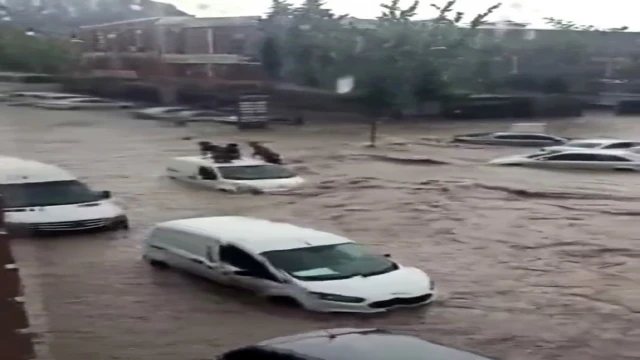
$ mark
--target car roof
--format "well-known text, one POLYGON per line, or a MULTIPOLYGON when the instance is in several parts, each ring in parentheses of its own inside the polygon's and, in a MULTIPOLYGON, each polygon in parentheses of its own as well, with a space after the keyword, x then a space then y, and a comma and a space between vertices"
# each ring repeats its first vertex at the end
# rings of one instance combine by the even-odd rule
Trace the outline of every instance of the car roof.
POLYGON ((397 333, 379 329, 332 329, 316 331, 290 336, 276 338, 258 343, 255 347, 270 350, 276 350, 281 352, 294 353, 308 359, 339 360, 387 360, 391 359, 398 360, 490 360, 485 357, 460 350, 450 348, 434 343, 429 342, 414 336, 397 333))
POLYGON ((216 216, 212 217, 206 217, 183 219, 169 221, 158 224, 156 228, 172 229, 213 236, 220 239, 222 243, 236 244, 251 251, 258 253, 269 251, 297 249, 305 247, 352 243, 349 239, 330 233, 285 223, 255 218, 238 216, 216 216))
POLYGON ((78 97, 80 98, 65 99, 65 101, 69 101, 84 100, 94 100, 109 101, 113 101, 111 100, 102 98, 94 97, 78 97))
POLYGON ((553 135, 541 133, 527 132, 495 132, 493 133, 489 133, 489 135, 495 135, 493 136, 504 135, 532 135, 541 136, 554 137, 558 137, 553 135))
POLYGON ((173 159, 177 161, 188 162, 193 163, 198 166, 206 166, 223 167, 244 166, 248 166, 269 165, 269 164, 261 160, 249 158, 242 158, 238 160, 234 160, 228 163, 217 163, 213 161, 210 157, 194 156, 189 156, 187 157, 177 157, 173 159))
POLYGON ((612 144, 622 142, 635 142, 630 140, 613 139, 609 138, 610 139, 576 139, 572 140, 563 146, 570 146, 572 142, 573 143, 596 143, 604 145, 607 144, 612 144))
POLYGON ((635 161, 640 161, 640 154, 623 149, 577 149, 573 150, 558 152, 551 155, 570 154, 582 154, 586 153, 590 154, 613 155, 622 156, 631 159, 635 161))
POLYGON ((0 156, 0 184, 34 183, 56 181, 69 181, 78 179, 74 175, 56 166, 47 164, 32 160, 28 160, 15 157, 4 156, 0 156))

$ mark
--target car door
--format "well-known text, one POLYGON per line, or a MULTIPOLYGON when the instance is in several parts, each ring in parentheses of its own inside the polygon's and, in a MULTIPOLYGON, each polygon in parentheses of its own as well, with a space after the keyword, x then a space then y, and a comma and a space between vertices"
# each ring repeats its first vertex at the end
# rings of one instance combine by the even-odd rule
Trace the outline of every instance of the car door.
POLYGON ((201 252, 202 256, 194 257, 192 259, 194 273, 204 278, 218 282, 224 282, 221 270, 222 269, 219 258, 220 241, 210 237, 198 236, 194 236, 199 245, 195 251, 201 252))
POLYGON ((220 179, 220 176, 214 168, 209 166, 199 166, 196 176, 198 183, 203 186, 215 189, 219 189, 222 183, 220 179))
POLYGON ((603 169, 626 169, 631 170, 637 168, 631 160, 621 156, 613 155, 601 154, 597 155, 598 159, 599 167, 603 169))
POLYGON ((282 291, 284 284, 271 270, 266 264, 248 252, 232 244, 222 244, 219 249, 219 258, 221 266, 221 274, 227 284, 246 289, 259 294, 273 293, 282 291))

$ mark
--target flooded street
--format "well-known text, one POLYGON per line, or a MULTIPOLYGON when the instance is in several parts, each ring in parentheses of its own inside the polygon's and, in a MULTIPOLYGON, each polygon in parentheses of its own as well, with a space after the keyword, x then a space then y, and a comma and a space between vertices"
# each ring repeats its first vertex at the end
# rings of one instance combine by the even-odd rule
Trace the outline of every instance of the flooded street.
MULTIPOLYGON (((417 334, 423 338, 505 360, 623 360, 640 358, 640 173, 570 172, 490 167, 483 164, 494 157, 528 151, 523 149, 471 146, 459 147, 446 143, 452 134, 505 129, 504 122, 381 126, 378 150, 363 147, 369 135, 366 124, 294 127, 280 126, 269 132, 239 133, 234 128, 197 126, 182 128, 159 126, 153 121, 133 120, 116 112, 51 111, 23 108, 0 107, 0 153, 54 163, 74 172, 98 190, 112 190, 133 221, 131 232, 51 239, 15 239, 13 246, 24 280, 34 329, 39 332, 40 350, 58 360, 193 360, 209 358, 226 349, 276 336, 329 327, 384 327, 417 334), (429 309, 402 310, 375 316, 311 314, 299 310, 282 308, 237 291, 221 288, 177 273, 153 270, 140 260, 141 241, 152 224, 181 217, 238 214, 285 221, 343 234, 381 253, 389 253, 401 263, 418 266, 433 276, 440 290, 439 300, 429 309), (308 187, 286 195, 229 195, 181 186, 161 177, 168 157, 195 154, 198 140, 221 142, 266 141, 311 182, 308 187)), ((549 132, 570 136, 612 136, 640 139, 640 118, 591 117, 550 122, 549 132)))

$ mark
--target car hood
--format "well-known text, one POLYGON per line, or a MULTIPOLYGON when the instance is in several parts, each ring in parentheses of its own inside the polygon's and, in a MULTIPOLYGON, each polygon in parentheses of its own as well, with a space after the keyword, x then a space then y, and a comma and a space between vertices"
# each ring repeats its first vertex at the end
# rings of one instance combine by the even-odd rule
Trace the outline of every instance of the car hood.
POLYGON ((429 276, 419 269, 411 267, 400 267, 400 269, 388 273, 367 277, 360 276, 346 279, 323 281, 307 281, 295 280, 309 291, 324 293, 367 298, 368 299, 384 299, 392 297, 408 297, 422 295, 430 291, 430 280, 429 276))
POLYGON ((102 201, 90 203, 41 207, 34 207, 11 210, 5 212, 6 221, 9 223, 40 223, 55 222, 78 221, 102 218, 112 218, 123 214, 123 210, 119 207, 110 201, 102 201))
POLYGON ((301 186, 305 181, 301 177, 295 176, 297 177, 282 179, 275 179, 253 180, 227 180, 227 182, 232 184, 239 185, 247 186, 267 192, 274 191, 279 191, 290 190, 297 187, 301 186))

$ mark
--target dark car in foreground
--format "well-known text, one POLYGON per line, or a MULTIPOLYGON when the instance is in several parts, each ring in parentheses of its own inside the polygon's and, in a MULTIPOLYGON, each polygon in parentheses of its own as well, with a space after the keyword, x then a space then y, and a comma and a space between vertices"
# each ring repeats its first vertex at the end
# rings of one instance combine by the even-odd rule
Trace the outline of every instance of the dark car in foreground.
POLYGON ((230 351, 217 357, 218 360, 365 360, 491 360, 482 356, 432 343, 413 336, 401 334, 379 329, 355 329, 346 328, 323 330, 271 339, 252 345, 230 351))

